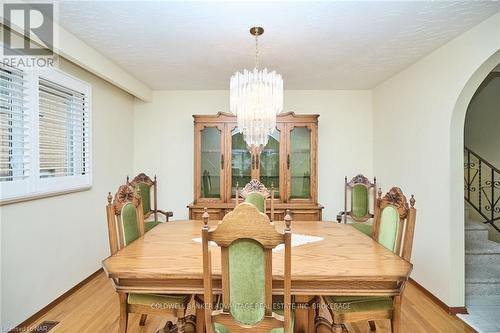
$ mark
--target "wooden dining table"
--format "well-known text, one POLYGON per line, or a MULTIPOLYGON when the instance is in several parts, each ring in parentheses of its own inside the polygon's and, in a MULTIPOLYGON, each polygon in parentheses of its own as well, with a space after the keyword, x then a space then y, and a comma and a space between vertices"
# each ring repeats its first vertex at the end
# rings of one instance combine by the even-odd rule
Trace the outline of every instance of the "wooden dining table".
MULTIPOLYGON (((334 295, 395 296, 398 301, 412 269, 412 265, 348 224, 340 224, 336 222, 310 221, 293 221, 291 227, 293 234, 320 236, 322 240, 292 247, 291 291, 296 303, 294 332, 310 332, 314 325, 314 319, 308 309, 315 296, 334 295)), ((193 294, 203 296, 203 269, 201 244, 193 239, 201 237, 202 222, 195 220, 179 220, 160 224, 140 238, 103 261, 104 270, 112 281, 117 292, 126 293, 193 294)), ((278 251, 273 254, 273 294, 283 294, 283 251, 278 251)), ((214 278, 213 287, 215 292, 221 291, 220 269, 220 252, 215 248, 212 252, 212 273, 214 278)), ((276 228, 281 232, 285 229, 283 221, 275 221, 276 228)), ((400 310, 396 309, 393 321, 400 322, 400 310)), ((210 226, 216 226, 219 221, 210 221, 210 226)))

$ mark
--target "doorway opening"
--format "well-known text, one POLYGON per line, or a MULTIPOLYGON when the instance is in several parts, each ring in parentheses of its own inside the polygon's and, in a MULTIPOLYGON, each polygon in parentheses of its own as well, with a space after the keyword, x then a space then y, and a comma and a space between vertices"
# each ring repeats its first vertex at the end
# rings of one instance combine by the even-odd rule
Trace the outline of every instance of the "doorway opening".
POLYGON ((500 319, 498 315, 500 311, 500 133, 499 129, 500 121, 500 65, 489 73, 474 94, 467 108, 464 127, 464 184, 465 218, 465 302, 469 314, 463 318, 481 332, 500 332, 500 319))

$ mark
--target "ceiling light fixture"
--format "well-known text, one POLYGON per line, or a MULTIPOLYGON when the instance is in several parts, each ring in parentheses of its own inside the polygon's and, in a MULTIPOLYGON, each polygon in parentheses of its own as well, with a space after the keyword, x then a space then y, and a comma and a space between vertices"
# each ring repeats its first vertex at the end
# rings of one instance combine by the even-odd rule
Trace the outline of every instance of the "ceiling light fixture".
POLYGON ((260 153, 267 143, 270 134, 274 132, 276 125, 276 117, 283 109, 283 83, 282 76, 274 71, 268 71, 267 69, 259 70, 259 63, 258 37, 263 34, 264 30, 262 27, 251 27, 250 32, 255 38, 255 66, 253 71, 245 70, 233 74, 230 80, 230 111, 237 116, 238 130, 243 133, 243 137, 250 151, 260 153))

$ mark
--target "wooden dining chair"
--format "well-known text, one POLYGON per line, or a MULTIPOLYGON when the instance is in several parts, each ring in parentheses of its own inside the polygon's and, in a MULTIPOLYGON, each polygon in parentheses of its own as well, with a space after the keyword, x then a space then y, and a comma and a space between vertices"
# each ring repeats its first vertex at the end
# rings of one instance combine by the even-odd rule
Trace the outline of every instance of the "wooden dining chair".
MULTIPOLYGON (((373 238, 386 248, 410 263, 416 217, 415 200, 413 194, 409 202, 399 187, 394 187, 382 197, 381 189, 376 200, 373 238)), ((332 327, 336 332, 348 332, 345 324, 360 321, 368 321, 371 331, 376 331, 375 320, 390 319, 392 332, 399 332, 401 305, 401 299, 406 281, 404 280, 400 295, 391 297, 342 296, 331 296, 323 297, 333 320, 332 327)), ((322 318, 317 318, 317 326, 324 326, 326 321, 322 318)))
POLYGON ((211 333, 243 332, 241 331, 256 332, 289 333, 293 331, 293 325, 291 307, 291 218, 288 213, 285 218, 285 228, 284 233, 278 232, 267 216, 259 211, 254 205, 247 203, 241 203, 231 212, 225 215, 221 223, 214 228, 209 227, 209 217, 207 211, 203 214, 202 244, 205 312, 206 332, 211 333), (272 273, 272 249, 284 243, 284 281, 283 312, 274 311, 276 307, 273 303, 272 298, 273 278, 272 273), (220 307, 212 308, 213 300, 211 250, 211 241, 221 248, 222 303, 220 307))
MULTIPOLYGON (((113 198, 110 192, 107 198, 108 203, 106 208, 107 216, 107 222, 110 250, 112 255, 116 254, 119 250, 127 246, 140 237, 144 235, 144 219, 142 205, 142 199, 136 190, 128 185, 121 185, 113 198)), ((140 326, 144 326, 147 318, 148 314, 154 315, 177 316, 177 327, 179 333, 183 333, 185 324, 185 312, 191 296, 182 294, 176 295, 150 294, 140 293, 126 293, 118 292, 120 307, 119 333, 127 333, 128 317, 128 313, 141 313, 140 326)), ((170 327, 172 323, 167 323, 166 327, 170 327)))
POLYGON ((145 220, 145 232, 150 230, 162 222, 159 218, 159 214, 164 216, 165 221, 169 221, 169 218, 173 216, 173 212, 169 211, 165 211, 158 209, 157 204, 157 192, 158 182, 155 174, 153 181, 150 177, 143 173, 140 173, 130 181, 127 175, 126 183, 134 188, 139 190, 140 195, 142 199, 143 207, 143 212, 145 220), (151 218, 153 220, 147 220, 151 218))
POLYGON ((348 217, 352 226, 371 237, 373 232, 373 228, 371 224, 366 221, 374 217, 376 188, 376 178, 374 178, 373 183, 366 177, 362 174, 358 174, 349 181, 347 177, 345 177, 344 195, 344 210, 337 215, 337 221, 347 223, 348 217), (370 201, 373 201, 372 210, 370 210, 370 201), (370 195, 372 195, 373 200, 370 200, 370 195))
POLYGON ((236 188, 236 207, 239 203, 239 197, 241 196, 244 200, 244 202, 250 203, 257 207, 260 212, 266 213, 266 202, 269 197, 270 199, 270 221, 274 221, 274 189, 268 190, 258 179, 253 179, 240 190, 238 184, 236 188))

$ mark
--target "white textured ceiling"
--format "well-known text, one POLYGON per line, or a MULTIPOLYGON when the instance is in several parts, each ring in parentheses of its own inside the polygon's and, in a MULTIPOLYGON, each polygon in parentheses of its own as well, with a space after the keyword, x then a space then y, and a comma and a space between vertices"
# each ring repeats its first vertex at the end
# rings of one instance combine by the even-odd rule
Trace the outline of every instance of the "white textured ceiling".
POLYGON ((59 23, 114 62, 154 89, 227 89, 231 73, 244 68, 253 68, 254 42, 247 30, 254 25, 262 25, 266 30, 260 41, 261 65, 282 73, 286 89, 364 89, 371 88, 500 10, 500 2, 481 1, 385 2, 197 2, 92 1, 64 1, 59 4, 59 23))

